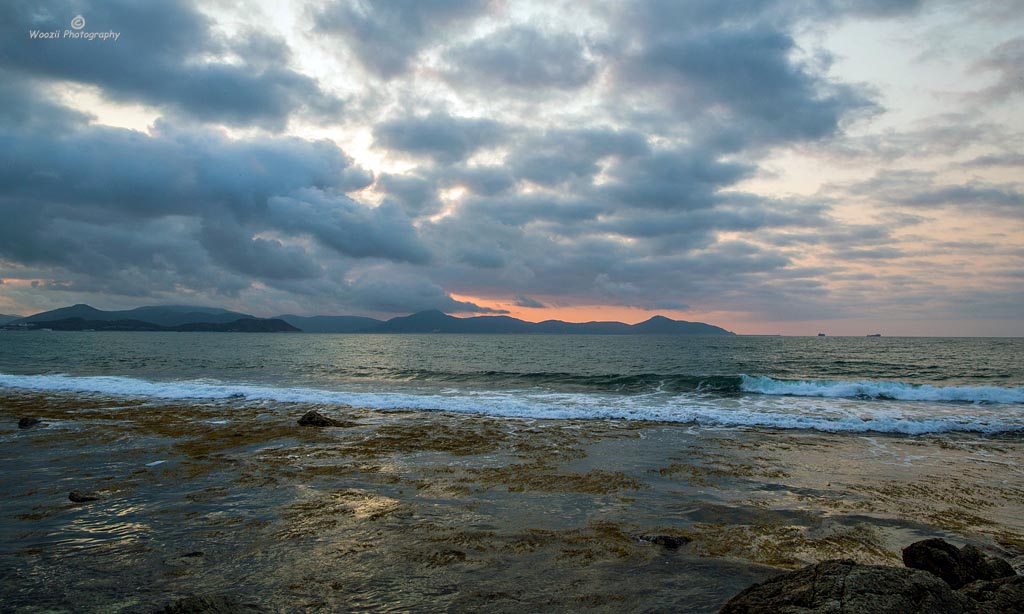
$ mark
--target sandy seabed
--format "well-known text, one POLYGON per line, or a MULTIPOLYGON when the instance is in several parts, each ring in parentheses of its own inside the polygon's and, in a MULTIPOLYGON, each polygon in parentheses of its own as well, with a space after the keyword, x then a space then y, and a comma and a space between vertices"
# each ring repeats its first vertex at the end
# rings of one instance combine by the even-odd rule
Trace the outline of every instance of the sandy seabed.
POLYGON ((1008 557, 1024 555, 1024 438, 969 435, 905 436, 760 429, 722 429, 651 422, 513 419, 438 412, 405 412, 239 401, 174 403, 98 396, 52 395, 4 390, 0 397, 0 610, 15 612, 150 612, 187 595, 224 594, 268 611, 713 612, 740 589, 788 569, 831 558, 900 565, 900 547, 920 538, 941 537, 1008 557), (338 428, 300 427, 295 420, 311 408, 343 422, 338 428), (67 498, 70 491, 98 494, 99 500, 75 504, 67 498), (19 430, 22 416, 43 418, 44 425, 19 430), (658 535, 682 539, 676 549, 658 535))

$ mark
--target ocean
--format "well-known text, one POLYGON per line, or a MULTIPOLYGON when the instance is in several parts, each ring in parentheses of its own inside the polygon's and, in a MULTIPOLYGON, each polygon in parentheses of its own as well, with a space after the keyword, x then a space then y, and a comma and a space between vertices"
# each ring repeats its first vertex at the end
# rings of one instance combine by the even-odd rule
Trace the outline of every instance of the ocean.
POLYGON ((261 612, 716 612, 734 593, 785 571, 831 558, 901 567, 900 549, 916 540, 938 537, 1012 560, 1024 551, 1024 339, 446 335, 354 335, 0 331, 0 612, 152 612, 190 597, 219 597, 261 612), (300 426, 297 419, 312 410, 336 421, 333 427, 300 426))
POLYGON ((985 433, 1016 432, 1024 428, 1024 339, 931 338, 598 336, 486 335, 285 335, 182 333, 82 333, 3 333, 0 339, 0 387, 187 400, 228 399, 353 405, 377 409, 418 409, 530 418, 592 418, 693 423, 721 427, 763 426, 838 431, 919 434, 959 431, 985 433))

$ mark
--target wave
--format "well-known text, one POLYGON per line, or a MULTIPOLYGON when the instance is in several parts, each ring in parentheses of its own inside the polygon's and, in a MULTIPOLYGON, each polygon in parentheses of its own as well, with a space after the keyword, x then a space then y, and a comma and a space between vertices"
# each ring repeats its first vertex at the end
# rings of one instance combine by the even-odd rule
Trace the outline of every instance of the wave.
MULTIPOLYGON (((1024 433, 1024 411, 974 411, 967 415, 931 408, 924 412, 901 411, 888 404, 848 402, 828 407, 791 402, 774 402, 756 397, 726 399, 695 395, 646 394, 621 396, 603 394, 525 390, 466 390, 457 388, 426 392, 368 392, 224 383, 211 380, 196 380, 161 382, 118 376, 20 375, 0 374, 0 387, 53 392, 69 392, 175 400, 226 400, 230 402, 269 402, 356 406, 384 410, 426 410, 538 419, 610 419, 686 423, 715 427, 765 427, 785 429, 809 429, 831 432, 872 432, 916 435, 947 432, 1004 433, 1024 433)), ((773 390, 765 394, 822 395, 809 393, 829 389, 842 382, 793 382, 744 376, 744 385, 773 390), (814 383, 825 385, 818 389, 802 387, 814 383)))
POLYGON ((1024 403, 1024 388, 1005 388, 993 386, 941 386, 882 381, 779 380, 764 376, 753 376, 741 375, 740 391, 768 395, 778 395, 810 397, 878 399, 908 401, 963 402, 1002 404, 1024 403))
POLYGON ((401 381, 441 383, 461 383, 470 384, 481 383, 491 386, 507 385, 520 386, 542 386, 558 388, 575 388, 627 393, 648 392, 681 392, 690 391, 713 392, 740 392, 741 376, 731 376, 645 373, 633 374, 592 374, 586 375, 563 372, 511 372, 490 370, 470 372, 447 372, 417 369, 388 371, 384 374, 386 378, 401 381))

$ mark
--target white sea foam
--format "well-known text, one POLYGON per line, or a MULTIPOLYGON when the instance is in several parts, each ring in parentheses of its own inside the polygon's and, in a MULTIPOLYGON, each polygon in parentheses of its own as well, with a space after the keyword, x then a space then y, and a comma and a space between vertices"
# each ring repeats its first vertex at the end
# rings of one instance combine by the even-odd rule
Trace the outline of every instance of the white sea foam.
MULTIPOLYGON (((20 375, 0 374, 0 387, 46 391, 100 394, 173 400, 214 399, 335 405, 344 404, 383 410, 401 409, 432 410, 514 417, 548 419, 596 418, 693 423, 711 427, 768 427, 788 429, 811 429, 830 432, 882 432, 912 434, 951 432, 996 432, 1024 431, 1024 408, 1011 405, 988 408, 973 406, 970 412, 959 411, 955 405, 930 403, 911 404, 888 401, 862 401, 846 399, 777 399, 756 394, 744 397, 715 399, 704 396, 662 394, 620 395, 522 390, 471 390, 397 391, 372 392, 222 383, 211 379, 163 382, 116 376, 20 375)), ((809 385, 788 387, 813 397, 823 397, 805 391, 830 390, 828 382, 781 382, 767 378, 748 378, 751 383, 775 391, 761 394, 799 394, 781 391, 789 384, 809 385)), ((857 396, 857 392, 831 395, 835 397, 857 396)), ((949 395, 937 397, 947 401, 949 395)))
POLYGON ((991 386, 949 386, 917 385, 900 382, 878 381, 828 381, 806 380, 779 380, 768 377, 741 375, 741 390, 757 394, 836 398, 857 398, 888 399, 910 401, 927 401, 1003 403, 1024 403, 1024 388, 1006 388, 991 386))

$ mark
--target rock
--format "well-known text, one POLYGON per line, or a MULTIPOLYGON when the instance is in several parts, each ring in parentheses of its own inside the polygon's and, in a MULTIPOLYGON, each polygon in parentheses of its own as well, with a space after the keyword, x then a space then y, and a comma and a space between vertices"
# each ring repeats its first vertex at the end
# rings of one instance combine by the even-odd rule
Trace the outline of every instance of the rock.
POLYGON ((213 595, 196 595, 181 599, 157 611, 157 614, 247 614, 263 611, 255 605, 243 603, 232 597, 213 595))
POLYGON ((71 491, 68 496, 69 500, 75 503, 84 503, 98 500, 102 497, 94 493, 75 491, 71 491))
POLYGON ((28 429, 38 425, 42 424, 42 420, 34 417, 23 417, 19 419, 18 424, 19 429, 28 429))
POLYGON ((1018 575, 1024 575, 1024 555, 1020 555, 1013 558, 1009 560, 1009 563, 1014 570, 1018 575))
POLYGON ((639 540, 662 546, 668 549, 676 549, 691 542, 691 538, 683 536, 669 535, 658 534, 660 535, 643 535, 637 538, 639 540))
POLYGON ((973 545, 967 545, 960 549, 942 539, 934 538, 916 542, 903 549, 902 554, 904 563, 907 567, 927 571, 946 581, 952 588, 957 589, 979 580, 993 580, 1003 577, 1016 575, 1013 569, 1005 560, 987 555, 973 545))
POLYGON ((962 588, 959 592, 975 601, 978 614, 1002 614, 1019 613, 1024 611, 1024 577, 1016 576, 1005 577, 990 581, 977 581, 962 588))
POLYGON ((975 611, 974 603, 966 596, 958 593, 937 577, 922 570, 881 566, 861 565, 849 560, 831 560, 780 575, 746 589, 734 597, 720 610, 720 614, 774 614, 778 613, 821 614, 903 614, 911 612, 922 614, 967 614, 975 611))
POLYGON ((304 426, 326 427, 337 426, 344 426, 346 423, 329 418, 311 409, 298 420, 298 424, 304 426))
POLYGON ((998 557, 988 555, 975 546, 969 544, 960 549, 961 558, 966 568, 972 571, 972 575, 978 576, 971 580, 996 580, 1002 578, 1015 576, 1017 573, 1009 562, 998 557))

